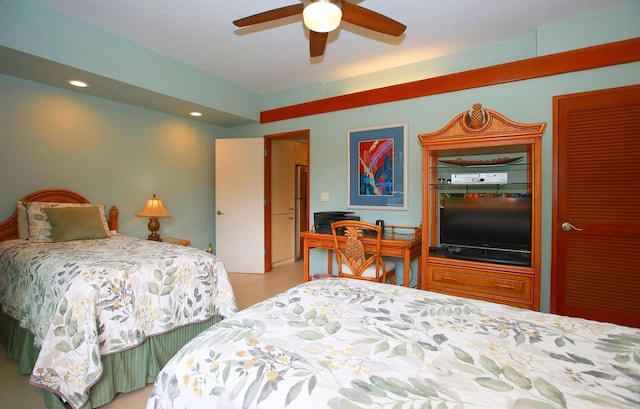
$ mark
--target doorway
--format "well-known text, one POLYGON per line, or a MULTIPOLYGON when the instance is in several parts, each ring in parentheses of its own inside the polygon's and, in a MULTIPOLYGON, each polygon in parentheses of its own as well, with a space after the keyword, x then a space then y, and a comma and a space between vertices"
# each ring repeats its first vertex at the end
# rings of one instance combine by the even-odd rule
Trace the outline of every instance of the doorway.
POLYGON ((309 129, 264 136, 265 155, 264 166, 264 187, 265 195, 264 218, 265 223, 264 236, 265 246, 264 263, 266 272, 271 271, 274 266, 296 261, 298 257, 297 250, 300 246, 300 231, 309 230, 309 202, 308 198, 309 176, 309 129), (274 241, 274 235, 279 238, 274 241))
POLYGON ((551 295, 551 312, 631 326, 640 328, 640 281, 638 277, 640 262, 640 168, 637 163, 640 156, 640 85, 554 97, 554 151, 551 295))
POLYGON ((264 176, 264 141, 260 138, 232 138, 215 140, 215 227, 216 241, 215 254, 223 259, 228 272, 264 274, 265 270, 263 257, 264 253, 264 217, 261 211, 264 207, 264 191, 262 186, 256 186, 264 176), (251 226, 247 228, 237 228, 240 226, 251 226))

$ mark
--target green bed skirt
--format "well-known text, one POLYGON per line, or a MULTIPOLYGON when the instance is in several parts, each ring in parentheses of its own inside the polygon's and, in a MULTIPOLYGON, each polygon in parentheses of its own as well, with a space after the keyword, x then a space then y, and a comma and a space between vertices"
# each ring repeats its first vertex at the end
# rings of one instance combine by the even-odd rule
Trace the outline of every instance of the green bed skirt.
MULTIPOLYGON (((221 316, 215 316, 205 322, 182 327, 165 334, 149 338, 142 344, 135 348, 111 355, 102 358, 103 368, 102 377, 91 388, 89 401, 82 409, 89 409, 96 408, 112 401, 117 393, 128 392, 145 387, 148 383, 153 383, 161 369, 178 351, 184 345, 198 334, 221 320, 221 316)), ((37 358, 38 351, 33 345, 33 335, 19 326, 16 321, 1 312, 0 323, 0 332, 1 340, 5 348, 7 358, 18 363, 20 373, 26 375, 30 374, 37 358)), ((44 401, 47 409, 66 409, 69 407, 63 404, 56 395, 49 391, 43 389, 44 401)))

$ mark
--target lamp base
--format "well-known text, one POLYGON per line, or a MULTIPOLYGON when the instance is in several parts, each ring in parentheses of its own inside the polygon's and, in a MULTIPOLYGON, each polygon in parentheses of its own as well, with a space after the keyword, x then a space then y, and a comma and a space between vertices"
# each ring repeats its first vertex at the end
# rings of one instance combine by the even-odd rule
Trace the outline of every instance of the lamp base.
POLYGON ((148 235, 148 240, 161 242, 163 241, 159 235, 156 233, 154 232, 148 235))
POLYGON ((148 227, 151 232, 148 237, 148 240, 157 241, 162 242, 162 240, 158 234, 157 231, 159 230, 160 226, 159 222, 157 217, 151 217, 148 224, 148 227))

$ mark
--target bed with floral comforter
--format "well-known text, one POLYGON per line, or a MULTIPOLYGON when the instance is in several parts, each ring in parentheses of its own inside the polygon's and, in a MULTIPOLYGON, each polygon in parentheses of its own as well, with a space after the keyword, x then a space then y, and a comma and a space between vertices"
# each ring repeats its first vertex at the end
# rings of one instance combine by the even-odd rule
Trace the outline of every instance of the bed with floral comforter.
POLYGON ((489 409, 608 408, 640 408, 640 329, 530 311, 486 302, 453 297, 404 287, 345 279, 326 279, 308 282, 240 312, 206 330, 184 347, 160 372, 146 409, 219 408, 483 408, 489 409))
POLYGON ((8 240, 0 243, 0 302, 4 313, 12 317, 33 334, 34 344, 40 350, 29 382, 54 392, 76 409, 87 401, 87 391, 102 375, 101 357, 136 347, 150 337, 192 324, 206 321, 217 315, 227 317, 237 311, 233 292, 223 262, 215 256, 198 249, 150 241, 122 235, 115 235, 106 238, 55 243, 35 243, 24 240, 8 240))

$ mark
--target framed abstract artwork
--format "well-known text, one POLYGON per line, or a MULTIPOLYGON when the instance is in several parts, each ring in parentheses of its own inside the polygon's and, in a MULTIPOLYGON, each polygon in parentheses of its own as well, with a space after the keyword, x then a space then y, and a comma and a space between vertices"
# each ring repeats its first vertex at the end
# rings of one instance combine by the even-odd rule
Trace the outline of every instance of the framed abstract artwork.
POLYGON ((398 210, 407 210, 407 156, 405 152, 407 145, 407 123, 396 124, 377 127, 353 129, 347 131, 347 165, 348 208, 398 210))

